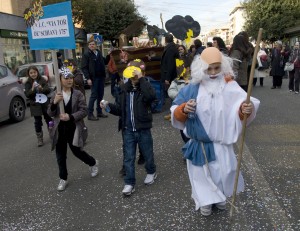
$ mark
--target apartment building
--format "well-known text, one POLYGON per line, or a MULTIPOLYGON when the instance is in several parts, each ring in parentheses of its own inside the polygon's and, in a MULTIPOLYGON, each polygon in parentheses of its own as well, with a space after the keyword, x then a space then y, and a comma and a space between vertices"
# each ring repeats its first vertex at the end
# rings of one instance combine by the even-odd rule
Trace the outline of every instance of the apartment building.
POLYGON ((238 34, 239 32, 244 30, 245 19, 246 17, 244 7, 238 5, 230 12, 229 17, 230 17, 229 34, 229 40, 230 44, 232 43, 234 36, 238 34))

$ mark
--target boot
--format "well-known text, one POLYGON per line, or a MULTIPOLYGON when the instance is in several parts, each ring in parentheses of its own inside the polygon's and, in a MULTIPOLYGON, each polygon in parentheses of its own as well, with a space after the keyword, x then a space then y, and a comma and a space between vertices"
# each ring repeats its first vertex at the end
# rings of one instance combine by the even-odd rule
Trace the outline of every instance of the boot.
POLYGON ((39 132, 36 133, 38 141, 38 147, 44 146, 43 145, 43 131, 39 132))

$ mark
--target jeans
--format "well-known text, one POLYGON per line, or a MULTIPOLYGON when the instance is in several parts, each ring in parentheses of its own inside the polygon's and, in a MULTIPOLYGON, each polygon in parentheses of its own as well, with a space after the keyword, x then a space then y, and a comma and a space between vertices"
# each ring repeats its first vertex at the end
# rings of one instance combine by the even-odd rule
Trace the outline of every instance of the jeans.
POLYGON ((88 110, 88 115, 90 116, 93 114, 94 110, 94 106, 95 100, 97 105, 96 106, 97 114, 102 114, 102 110, 100 106, 100 102, 103 98, 104 92, 105 78, 103 77, 94 78, 92 81, 91 92, 91 94, 89 99, 88 110))
POLYGON ((126 174, 124 178, 125 185, 130 185, 134 186, 136 182, 135 173, 135 165, 136 153, 137 143, 139 146, 140 150, 143 154, 145 161, 145 167, 147 174, 152 174, 156 172, 156 167, 154 163, 153 141, 150 129, 145 129, 138 131, 131 131, 126 128, 123 132, 123 137, 124 159, 124 165, 126 174))

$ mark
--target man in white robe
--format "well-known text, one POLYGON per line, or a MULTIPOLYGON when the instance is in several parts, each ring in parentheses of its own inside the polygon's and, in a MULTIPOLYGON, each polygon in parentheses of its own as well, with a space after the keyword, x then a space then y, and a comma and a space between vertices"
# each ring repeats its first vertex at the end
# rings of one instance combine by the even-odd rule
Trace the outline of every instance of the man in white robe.
MULTIPOLYGON (((187 168, 190 181, 192 188, 192 197, 195 202, 196 210, 200 209, 202 215, 207 216, 212 213, 212 205, 215 204, 221 210, 225 209, 226 197, 233 195, 234 182, 237 164, 233 146, 237 141, 242 129, 242 122, 244 114, 248 114, 247 125, 254 119, 260 102, 252 96, 249 104, 244 103, 248 94, 234 81, 232 67, 232 59, 221 54, 218 49, 211 47, 206 49, 202 52, 201 56, 193 61, 191 69, 192 73, 192 80, 190 84, 182 89, 174 101, 171 108, 172 122, 173 126, 184 131, 185 135, 191 139, 183 148, 184 155, 187 160, 187 168), (189 116, 193 113, 197 116, 189 116)), ((240 173, 238 184, 237 192, 244 191, 244 182, 240 173)))

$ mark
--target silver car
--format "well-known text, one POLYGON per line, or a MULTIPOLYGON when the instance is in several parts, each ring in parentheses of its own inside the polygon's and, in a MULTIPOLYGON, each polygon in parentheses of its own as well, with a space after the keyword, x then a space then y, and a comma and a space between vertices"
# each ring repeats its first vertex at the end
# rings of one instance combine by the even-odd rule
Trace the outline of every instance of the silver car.
POLYGON ((25 116, 26 108, 26 97, 24 93, 24 86, 20 80, 14 75, 12 73, 6 66, 0 65, 0 117, 0 121, 10 119, 15 122, 19 122, 23 120, 25 116))

